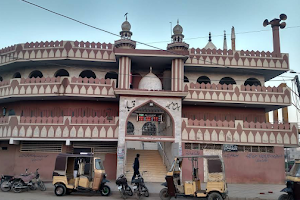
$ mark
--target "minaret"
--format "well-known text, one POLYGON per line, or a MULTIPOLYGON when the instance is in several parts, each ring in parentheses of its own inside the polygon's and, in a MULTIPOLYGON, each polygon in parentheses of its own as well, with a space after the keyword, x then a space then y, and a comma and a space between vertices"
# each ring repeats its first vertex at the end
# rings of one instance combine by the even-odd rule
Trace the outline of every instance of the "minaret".
POLYGON ((121 39, 116 41, 115 42, 115 47, 118 48, 135 49, 136 45, 136 42, 131 40, 131 36, 133 35, 131 31, 130 32, 131 26, 131 25, 127 20, 127 14, 129 13, 126 13, 125 16, 126 16, 126 20, 123 22, 121 26, 122 30, 120 33, 121 39))
POLYGON ((177 20, 177 24, 173 29, 173 35, 171 36, 172 40, 172 43, 168 44, 167 49, 170 50, 188 50, 189 45, 187 43, 183 42, 184 35, 181 33, 183 33, 183 29, 181 25, 179 25, 179 20, 177 20))
POLYGON ((223 50, 227 50, 227 44, 226 35, 226 31, 224 29, 224 37, 223 50))
POLYGON ((236 50, 235 45, 235 31, 234 26, 232 26, 231 33, 231 47, 234 52, 236 50))

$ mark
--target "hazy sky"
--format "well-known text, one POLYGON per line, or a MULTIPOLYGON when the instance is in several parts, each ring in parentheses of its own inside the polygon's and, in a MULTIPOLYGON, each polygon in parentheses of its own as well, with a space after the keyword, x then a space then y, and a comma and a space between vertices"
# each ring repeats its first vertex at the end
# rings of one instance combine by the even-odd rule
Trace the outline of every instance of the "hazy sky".
MULTIPOLYGON (((290 68, 300 73, 299 55, 300 51, 300 0, 253 0, 249 1, 233 0, 189 0, 185 1, 173 0, 147 0, 124 0, 120 1, 104 0, 28 0, 34 3, 52 10, 117 34, 121 31, 121 23, 125 20, 124 15, 128 11, 128 20, 131 24, 133 35, 132 39, 146 43, 165 49, 170 38, 170 21, 175 25, 178 18, 184 30, 185 40, 191 47, 202 48, 206 45, 208 38, 208 32, 212 32, 212 39, 217 48, 223 48, 223 30, 230 34, 231 27, 234 26, 236 31, 236 50, 242 50, 273 51, 271 26, 263 27, 262 22, 266 19, 271 20, 279 17, 279 14, 284 13, 288 16, 286 29, 280 30, 281 46, 281 51, 290 54, 290 68), (250 31, 259 31, 252 33, 242 33, 250 31)), ((32 6, 19 0, 0 0, 0 17, 1 21, 0 36, 0 48, 19 43, 58 40, 71 40, 113 43, 118 37, 96 30, 61 17, 32 6)), ((295 108, 290 108, 290 122, 297 122, 297 117, 295 108)), ((290 77, 294 77, 294 74, 286 74, 284 78, 277 78, 277 80, 288 79, 287 83, 291 87, 290 77)), ((277 85, 281 82, 271 81, 265 85, 277 85)), ((137 48, 147 49, 147 46, 138 45, 137 48)), ((228 36, 228 48, 231 48, 229 35, 228 36)))

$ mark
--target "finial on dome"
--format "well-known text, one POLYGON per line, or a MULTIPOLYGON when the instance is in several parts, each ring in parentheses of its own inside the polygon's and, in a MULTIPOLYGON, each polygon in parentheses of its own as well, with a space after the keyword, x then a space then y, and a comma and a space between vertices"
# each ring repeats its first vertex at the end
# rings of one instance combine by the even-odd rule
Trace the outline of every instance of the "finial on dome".
POLYGON ((128 12, 123 16, 126 16, 126 20, 127 22, 127 18, 128 12))
POLYGON ((150 73, 152 73, 152 66, 150 66, 150 73))
POLYGON ((179 24, 179 19, 177 19, 177 24, 179 24))
POLYGON ((209 32, 209 40, 207 41, 211 42, 212 41, 211 38, 211 32, 209 32))

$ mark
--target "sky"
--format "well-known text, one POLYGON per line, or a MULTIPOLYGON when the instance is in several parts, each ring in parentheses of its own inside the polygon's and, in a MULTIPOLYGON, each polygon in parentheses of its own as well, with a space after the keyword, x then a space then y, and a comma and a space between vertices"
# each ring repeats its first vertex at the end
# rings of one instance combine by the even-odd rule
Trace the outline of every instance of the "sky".
MULTIPOLYGON (((236 50, 273 51, 271 26, 263 27, 262 23, 265 19, 272 20, 284 12, 287 16, 287 25, 285 29, 280 30, 281 52, 289 53, 290 63, 290 69, 300 73, 300 65, 298 61, 300 50, 300 0, 253 0, 249 1, 233 0, 163 0, 94 0, 28 0, 31 2, 105 30, 119 34, 122 23, 125 19, 124 14, 128 12, 128 20, 131 24, 133 35, 131 39, 152 45, 159 48, 165 49, 170 40, 171 32, 170 21, 174 27, 178 19, 183 29, 186 43, 195 48, 202 48, 206 45, 208 38, 208 33, 212 32, 212 42, 219 48, 223 48, 223 35, 225 29, 228 35, 234 25, 236 34, 236 50)), ((58 40, 71 40, 113 43, 118 37, 100 31, 69 20, 45 11, 19 0, 0 0, 0 17, 1 21, 0 32, 0 49, 18 43, 58 40)), ((276 86, 285 81, 292 89, 291 79, 296 75, 287 73, 270 81, 265 85, 276 86)), ((289 106, 289 122, 296 122, 300 120, 300 114, 294 106, 289 106)), ((149 49, 150 47, 137 44, 138 49, 149 49)), ((227 39, 230 49, 230 34, 227 39)))

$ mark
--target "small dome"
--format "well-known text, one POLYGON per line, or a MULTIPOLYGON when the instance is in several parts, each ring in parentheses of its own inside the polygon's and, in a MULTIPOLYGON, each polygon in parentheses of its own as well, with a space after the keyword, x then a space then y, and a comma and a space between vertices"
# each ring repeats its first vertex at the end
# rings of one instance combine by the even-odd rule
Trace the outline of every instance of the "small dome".
POLYGON ((207 49, 209 49, 214 50, 212 49, 217 49, 215 45, 210 41, 209 41, 204 48, 207 49))
POLYGON ((124 31, 130 31, 131 27, 130 23, 126 20, 126 21, 123 22, 121 26, 123 32, 124 31))
POLYGON ((149 73, 140 80, 139 84, 138 89, 149 90, 162 90, 162 84, 160 80, 156 75, 152 73, 152 69, 150 67, 150 73, 149 73))
POLYGON ((177 24, 173 29, 173 33, 176 34, 182 34, 183 32, 183 27, 182 29, 181 25, 177 24))

